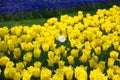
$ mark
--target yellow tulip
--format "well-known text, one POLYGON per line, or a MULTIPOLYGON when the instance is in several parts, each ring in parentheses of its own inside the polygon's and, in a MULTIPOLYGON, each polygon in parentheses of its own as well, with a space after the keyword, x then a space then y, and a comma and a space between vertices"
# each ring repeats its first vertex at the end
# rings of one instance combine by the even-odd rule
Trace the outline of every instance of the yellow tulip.
POLYGON ((4 52, 7 52, 7 47, 8 49, 7 43, 5 41, 1 41, 0 39, 0 50, 4 52))
POLYGON ((14 55, 14 59, 19 59, 21 56, 21 52, 20 48, 15 48, 13 53, 14 55))
POLYGON ((33 54, 35 58, 39 58, 41 54, 41 50, 38 48, 34 49, 34 50, 33 54))
POLYGON ((56 48, 58 49, 54 49, 54 53, 58 56, 60 56, 61 52, 60 48, 56 48))
POLYGON ((47 43, 43 43, 42 46, 42 48, 44 52, 48 52, 49 50, 49 45, 47 43))
POLYGON ((74 57, 78 57, 78 52, 80 51, 76 49, 72 49, 71 51, 71 55, 74 57))
POLYGON ((47 20, 47 22, 49 25, 53 25, 54 24, 58 21, 57 18, 51 18, 47 20))
POLYGON ((0 37, 2 37, 2 38, 6 35, 8 34, 9 30, 7 27, 3 27, 1 28, 0 29, 0 37))
POLYGON ((25 55, 23 56, 23 60, 26 62, 31 62, 32 58, 32 53, 30 52, 29 52, 25 53, 25 55))
POLYGON ((16 26, 11 28, 11 32, 13 35, 20 36, 22 31, 22 26, 16 26))
POLYGON ((78 41, 78 45, 77 43, 76 46, 78 50, 82 50, 83 44, 79 42, 78 41))
POLYGON ((68 56, 67 59, 68 59, 68 63, 72 65, 73 63, 74 65, 74 57, 72 56, 68 56))
POLYGON ((16 68, 5 68, 4 73, 5 78, 13 79, 15 76, 16 71, 17 73, 16 68))
POLYGON ((64 75, 62 74, 54 74, 52 78, 52 80, 64 80, 64 75))
POLYGON ((120 79, 120 75, 119 74, 115 74, 112 79, 115 80, 119 80, 120 79))
POLYGON ((87 57, 86 54, 82 54, 82 55, 79 60, 84 63, 88 62, 87 61, 87 57))
POLYGON ((117 50, 119 49, 119 42, 113 42, 114 49, 117 50))
POLYGON ((10 61, 9 61, 7 62, 6 63, 6 68, 10 68, 14 67, 14 62, 10 61))
POLYGON ((69 41, 71 42, 70 43, 71 47, 74 47, 76 45, 76 41, 73 39, 69 41))
POLYGON ((34 67, 41 68, 42 64, 39 60, 38 62, 36 62, 34 63, 34 67))
POLYGON ((98 70, 100 69, 94 69, 94 70, 90 72, 90 80, 108 80, 108 77, 103 74, 103 73, 98 70))
POLYGON ((38 41, 34 41, 33 44, 34 49, 39 48, 40 48, 40 43, 38 41))
POLYGON ((58 62, 58 64, 59 68, 63 68, 63 67, 65 63, 65 62, 61 60, 61 61, 58 62))
POLYGON ((65 53, 65 48, 67 48, 63 45, 61 45, 60 48, 61 53, 65 53))
POLYGON ((30 27, 28 26, 24 26, 23 29, 23 33, 27 33, 29 31, 30 27))
POLYGON ((28 35, 25 35, 25 42, 29 42, 32 41, 32 36, 30 34, 26 34, 28 35))
POLYGON ((90 60, 91 54, 90 56, 91 50, 87 49, 82 49, 82 53, 86 55, 88 60, 89 58, 90 60))
POLYGON ((54 52, 53 51, 49 51, 48 54, 48 58, 50 59, 54 58, 54 52))
POLYGON ((21 46, 22 50, 29 51, 31 51, 33 48, 33 44, 30 42, 27 43, 23 42, 22 41, 21 46))
POLYGON ((77 66, 75 69, 75 78, 78 80, 87 80, 87 74, 86 67, 82 66, 77 66))
POLYGON ((109 68, 107 71, 108 78, 111 79, 113 78, 114 74, 114 69, 113 68, 109 68))
POLYGON ((98 57, 94 55, 89 61, 90 67, 91 68, 96 68, 97 66, 98 57))
POLYGON ((116 65, 113 67, 115 74, 120 74, 120 67, 116 65))
POLYGON ((54 62, 57 63, 60 61, 60 56, 57 56, 57 54, 54 58, 54 62))
POLYGON ((89 41, 86 41, 84 45, 85 47, 85 49, 91 50, 91 46, 89 41))
POLYGON ((30 74, 28 70, 23 70, 21 76, 22 74, 22 80, 30 80, 32 76, 32 74, 30 74))
POLYGON ((40 79, 41 80, 49 80, 50 79, 52 74, 51 70, 48 69, 43 67, 41 70, 40 79))
POLYGON ((16 72, 14 77, 13 80, 21 80, 21 76, 20 72, 16 72))
POLYGON ((115 60, 112 58, 108 58, 108 63, 107 64, 109 68, 113 67, 114 65, 115 60))
POLYGON ((103 51, 107 51, 109 47, 110 46, 106 43, 105 42, 102 46, 103 51))
POLYGON ((48 66, 53 67, 55 62, 53 58, 51 58, 47 60, 48 64, 48 66))
POLYGON ((9 60, 11 59, 6 56, 2 56, 0 59, 0 64, 1 66, 5 66, 8 61, 11 61, 9 60))
POLYGON ((23 63, 24 62, 18 62, 17 64, 16 62, 16 67, 17 71, 22 72, 25 66, 23 63))
POLYGON ((34 66, 33 75, 35 78, 39 78, 40 76, 40 68, 35 67, 34 66))
POLYGON ((119 52, 115 51, 111 51, 110 53, 110 57, 114 59, 117 59, 118 58, 119 52))
POLYGON ((73 19, 75 23, 78 23, 79 21, 79 17, 78 16, 74 16, 73 19))
POLYGON ((105 68, 106 68, 105 62, 104 61, 100 61, 98 65, 97 63, 97 69, 101 69, 99 70, 103 73, 105 68))
POLYGON ((72 80, 73 78, 73 70, 71 66, 67 66, 69 67, 65 67, 63 68, 64 70, 65 75, 67 80, 72 80))
POLYGON ((111 29, 107 24, 105 28, 106 33, 110 33, 111 29))
POLYGON ((34 67, 33 66, 29 66, 28 68, 27 66, 27 72, 28 70, 29 74, 33 75, 34 69, 34 67))
POLYGON ((31 51, 33 48, 33 44, 30 42, 28 42, 25 46, 25 51, 31 51))
POLYGON ((98 47, 94 48, 94 50, 96 54, 96 55, 100 55, 101 51, 101 47, 98 47))

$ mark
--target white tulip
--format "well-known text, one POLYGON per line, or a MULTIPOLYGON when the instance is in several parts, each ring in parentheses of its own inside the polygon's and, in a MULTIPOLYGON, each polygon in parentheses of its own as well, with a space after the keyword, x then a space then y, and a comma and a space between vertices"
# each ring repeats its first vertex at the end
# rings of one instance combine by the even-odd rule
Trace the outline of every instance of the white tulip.
POLYGON ((65 36, 62 35, 58 37, 58 41, 63 42, 65 42, 66 39, 65 36))

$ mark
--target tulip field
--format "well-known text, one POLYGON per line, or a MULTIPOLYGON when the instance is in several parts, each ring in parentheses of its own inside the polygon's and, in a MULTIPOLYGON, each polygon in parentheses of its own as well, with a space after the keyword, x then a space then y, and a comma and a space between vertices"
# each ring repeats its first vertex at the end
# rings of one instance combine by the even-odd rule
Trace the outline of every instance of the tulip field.
POLYGON ((93 15, 87 12, 85 16, 83 16, 83 11, 79 10, 76 16, 70 16, 66 14, 65 15, 61 15, 59 19, 55 17, 50 18, 42 25, 33 24, 32 26, 25 26, 19 25, 9 28, 5 26, 0 27, 0 80, 120 80, 120 7, 114 4, 111 8, 107 9, 98 9, 96 13, 93 15))

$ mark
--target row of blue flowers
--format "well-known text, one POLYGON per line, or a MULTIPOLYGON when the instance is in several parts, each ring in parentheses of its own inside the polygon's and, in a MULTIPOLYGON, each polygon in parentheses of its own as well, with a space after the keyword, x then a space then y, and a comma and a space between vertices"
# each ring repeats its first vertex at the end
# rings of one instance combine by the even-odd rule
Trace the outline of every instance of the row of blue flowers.
POLYGON ((100 3, 105 4, 109 3, 110 2, 119 2, 120 0, 0 0, 0 15, 5 14, 13 14, 19 12, 28 12, 38 10, 51 9, 55 9, 68 8, 75 7, 79 7, 83 5, 96 4, 100 3))

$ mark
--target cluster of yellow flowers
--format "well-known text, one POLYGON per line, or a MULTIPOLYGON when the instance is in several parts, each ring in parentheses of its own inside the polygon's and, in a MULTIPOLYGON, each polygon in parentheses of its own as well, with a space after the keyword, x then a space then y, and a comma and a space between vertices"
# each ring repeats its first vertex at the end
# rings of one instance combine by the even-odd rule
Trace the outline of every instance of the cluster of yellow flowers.
POLYGON ((120 78, 120 23, 120 7, 119 7, 115 5, 113 7, 108 10, 104 9, 98 9, 98 10, 95 15, 90 15, 92 14, 87 13, 85 17, 83 17, 83 13, 82 11, 78 11, 78 15, 73 17, 72 17, 68 15, 61 15, 60 20, 60 21, 56 18, 52 18, 48 19, 44 26, 39 25, 25 26, 16 26, 9 29, 6 27, 0 28, 0 80, 8 79, 17 80, 72 80, 119 80, 120 78))

